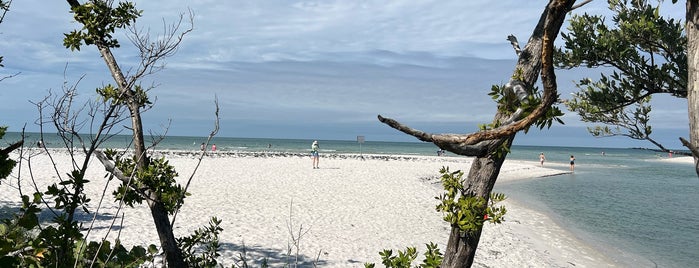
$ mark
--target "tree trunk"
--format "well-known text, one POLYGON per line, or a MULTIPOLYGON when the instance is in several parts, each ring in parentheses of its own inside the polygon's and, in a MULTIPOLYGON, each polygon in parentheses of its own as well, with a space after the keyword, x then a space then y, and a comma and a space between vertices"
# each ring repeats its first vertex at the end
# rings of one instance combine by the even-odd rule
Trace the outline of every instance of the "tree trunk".
MULTIPOLYGON (((151 212, 152 217, 154 221, 161 245, 165 255, 168 267, 186 267, 183 255, 176 243, 176 240, 170 222, 169 216, 166 209, 162 203, 163 202, 148 202, 151 212)), ((151 194, 151 196, 155 196, 155 194, 151 194)))
MULTIPOLYGON (((470 193, 476 196, 480 196, 488 199, 498 175, 507 154, 503 153, 500 157, 494 156, 478 157, 474 159, 468 175, 467 188, 470 193)), ((475 255, 480 239, 482 229, 477 231, 472 235, 462 234, 457 226, 452 226, 444 256, 443 262, 441 267, 470 267, 473 263, 475 255)), ((509 138, 503 140, 509 144, 514 138, 514 134, 509 138)), ((491 149, 501 142, 494 142, 491 149)))
POLYGON ((699 177, 699 156, 695 153, 699 147, 699 72, 699 39, 699 3, 695 0, 687 0, 686 11, 687 54, 688 68, 687 93, 690 139, 689 144, 685 144, 693 153, 695 165, 695 171, 699 177))
MULTIPOLYGON (((550 45, 558 34, 568 12, 575 1, 571 0, 551 0, 545 9, 525 48, 520 55, 514 72, 526 85, 531 86, 535 84, 541 71, 542 61, 547 60, 542 55, 545 48, 543 43, 547 41, 550 45), (545 28, 553 32, 548 32, 549 36, 545 36, 545 28)), ((465 185, 468 192, 481 197, 488 199, 508 152, 501 149, 501 145, 509 149, 516 134, 510 136, 489 142, 488 154, 474 159, 465 185), (501 150, 499 155, 495 152, 501 150)), ((461 233, 457 226, 453 225, 445 252, 442 267, 470 267, 473 263, 477 247, 479 242, 482 229, 471 235, 461 233)), ((504 122, 509 116, 499 110, 495 117, 494 121, 504 122)), ((547 66, 552 73, 552 63, 548 61, 547 66)))

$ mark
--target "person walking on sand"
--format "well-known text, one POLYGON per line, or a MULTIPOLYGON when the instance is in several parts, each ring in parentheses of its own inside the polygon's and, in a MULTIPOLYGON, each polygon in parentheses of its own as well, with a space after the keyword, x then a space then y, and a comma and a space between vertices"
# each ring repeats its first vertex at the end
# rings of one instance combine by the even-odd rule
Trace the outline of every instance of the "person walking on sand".
POLYGON ((570 157, 570 170, 573 171, 574 171, 575 167, 575 162, 574 164, 575 158, 572 154, 570 157))
POLYGON ((217 149, 216 144, 213 144, 211 149, 214 153, 217 149))
POLYGON ((317 140, 313 142, 311 148, 311 154, 313 169, 319 169, 319 151, 318 153, 319 147, 318 142, 317 140))
POLYGON ((540 165, 542 168, 546 159, 544 154, 542 151, 539 156, 540 160, 540 165))

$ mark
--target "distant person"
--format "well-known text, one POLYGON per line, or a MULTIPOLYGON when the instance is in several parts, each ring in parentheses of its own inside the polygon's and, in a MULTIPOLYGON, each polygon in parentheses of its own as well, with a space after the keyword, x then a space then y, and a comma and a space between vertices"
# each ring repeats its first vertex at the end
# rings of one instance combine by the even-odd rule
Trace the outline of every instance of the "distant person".
POLYGON ((574 171, 575 167, 575 158, 572 154, 570 157, 570 170, 573 171, 574 171))
POLYGON ((217 149, 216 144, 214 144, 213 143, 212 148, 211 150, 215 152, 217 149))
POLYGON ((539 156, 540 164, 540 165, 542 168, 546 159, 544 154, 542 151, 539 156))
POLYGON ((37 147, 39 148, 43 148, 44 146, 42 140, 38 140, 40 141, 37 141, 37 147))
POLYGON ((313 169, 319 169, 319 151, 318 153, 319 147, 318 142, 317 140, 313 142, 311 148, 311 155, 313 167, 313 169))
POLYGON ((205 150, 205 143, 202 142, 200 146, 200 150, 203 151, 205 150))

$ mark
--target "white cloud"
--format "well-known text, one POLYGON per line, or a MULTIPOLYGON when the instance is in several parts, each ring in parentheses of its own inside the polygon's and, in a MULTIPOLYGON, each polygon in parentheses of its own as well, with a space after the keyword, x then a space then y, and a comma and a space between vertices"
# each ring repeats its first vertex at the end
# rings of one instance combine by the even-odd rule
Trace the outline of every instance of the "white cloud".
MULTIPOLYGON (((272 0, 250 1, 179 0, 163 1, 137 0, 136 5, 145 12, 137 27, 149 27, 154 34, 190 8, 194 14, 194 31, 186 36, 177 54, 167 60, 167 69, 147 79, 161 85, 152 92, 158 99, 156 108, 150 111, 148 117, 160 124, 167 118, 175 119, 172 131, 192 134, 190 130, 208 126, 212 118, 213 99, 217 94, 222 107, 222 120, 229 125, 222 130, 224 135, 256 135, 278 126, 303 130, 310 120, 347 124, 341 127, 329 123, 327 133, 351 128, 376 128, 396 136, 402 136, 376 122, 376 114, 381 114, 436 131, 462 131, 492 120, 494 104, 487 94, 491 85, 505 83, 512 71, 515 55, 505 37, 512 33, 525 43, 545 6, 545 1, 381 0, 348 0, 302 1, 272 0)), ((0 52, 5 58, 5 72, 21 70, 24 75, 13 82, 4 81, 0 86, 0 113, 33 114, 33 108, 20 105, 51 88, 61 88, 65 63, 69 63, 67 80, 75 80, 84 73, 88 79, 82 83, 83 94, 91 95, 95 87, 112 81, 94 47, 86 47, 80 52, 71 52, 62 46, 63 34, 75 28, 67 3, 60 1, 24 0, 13 2, 13 9, 1 26, 0 52)), ((113 51, 124 69, 134 68, 135 51, 126 39, 121 38, 122 47, 113 51)), ((559 79, 563 96, 572 90, 563 84, 579 77, 562 75, 559 79)), ((593 1, 584 10, 605 10, 607 1, 593 1)), ((33 121, 34 115, 11 122, 14 126, 33 121)), ((658 114, 671 114, 677 110, 669 109, 658 114)))

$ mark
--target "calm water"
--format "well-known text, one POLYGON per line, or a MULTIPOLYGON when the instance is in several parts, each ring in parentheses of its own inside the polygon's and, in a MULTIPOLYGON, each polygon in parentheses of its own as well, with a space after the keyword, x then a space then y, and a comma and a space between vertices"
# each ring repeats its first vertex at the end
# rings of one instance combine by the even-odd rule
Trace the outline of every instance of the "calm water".
MULTIPOLYGON (((576 156, 576 172, 572 174, 498 185, 495 190, 511 196, 520 202, 550 214, 555 221, 574 233, 578 238, 613 256, 621 263, 634 267, 691 267, 699 267, 699 179, 693 171, 693 164, 677 164, 659 161, 667 155, 645 150, 627 149, 559 147, 514 146, 508 159, 538 161, 539 152, 546 153, 548 167, 566 169, 570 154, 576 156)), ((367 141, 360 146, 356 141, 320 141, 321 153, 353 153, 419 155, 436 155, 437 147, 427 143, 383 142, 367 141)), ((309 152, 311 140, 230 138, 216 138, 211 142, 217 145, 218 150, 231 151, 260 151, 309 152)), ((207 139, 199 137, 168 137, 159 144, 158 149, 198 150, 200 144, 207 139)), ((131 139, 127 136, 118 136, 104 147, 123 147, 131 139)), ((60 147, 60 143, 55 137, 45 136, 44 140, 48 147, 60 147)), ((27 144, 36 144, 38 134, 30 133, 27 138, 27 144)), ((17 133, 8 133, 3 141, 18 139, 17 133)))
POLYGON ((512 149, 511 158, 536 160, 538 153, 545 152, 548 162, 567 163, 571 153, 576 157, 575 174, 564 175, 498 186, 497 191, 504 192, 527 205, 540 209, 553 216, 558 223, 570 230, 581 239, 600 248, 605 252, 618 256, 617 260, 633 267, 687 267, 699 267, 699 179, 693 169, 693 164, 677 164, 658 161, 668 155, 643 150, 627 149, 540 147, 516 147, 512 149))

